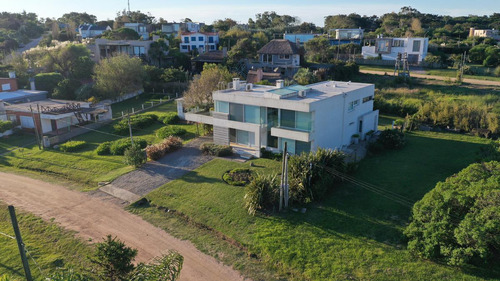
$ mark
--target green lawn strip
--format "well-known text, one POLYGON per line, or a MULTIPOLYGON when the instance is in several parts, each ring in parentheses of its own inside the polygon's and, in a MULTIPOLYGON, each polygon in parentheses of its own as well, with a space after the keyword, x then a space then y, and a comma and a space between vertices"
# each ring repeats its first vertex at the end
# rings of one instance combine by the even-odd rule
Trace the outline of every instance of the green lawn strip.
MULTIPOLYGON (((167 184, 146 196, 153 204, 181 212, 195 222, 203 224, 237 241, 260 259, 266 266, 283 273, 289 273, 288 278, 299 280, 354 279, 385 280, 434 280, 447 279, 476 280, 482 277, 490 277, 492 273, 480 268, 459 269, 421 260, 412 256, 406 251, 402 231, 410 216, 410 208, 399 204, 358 186, 346 183, 340 185, 320 203, 308 206, 305 214, 292 212, 271 216, 249 216, 243 208, 244 188, 226 185, 221 178, 225 171, 250 165, 216 159, 177 180, 167 184)), ((425 132, 408 133, 408 145, 400 151, 391 151, 364 159, 355 174, 356 178, 402 195, 414 202, 418 200, 438 182, 457 172, 475 160, 477 151, 487 140, 456 134, 425 132)), ((263 173, 279 170, 279 162, 260 159, 253 161, 263 173)), ((131 209, 141 214, 140 209, 131 209)))
MULTIPOLYGON (((97 183, 111 181, 120 176, 135 169, 124 164, 122 156, 98 155, 94 151, 100 143, 129 137, 115 135, 111 123, 71 139, 78 141, 86 141, 86 145, 80 151, 65 153, 53 148, 47 148, 40 151, 36 145, 28 146, 21 150, 17 150, 0 157, 0 170, 20 172, 35 176, 49 177, 60 180, 65 183, 69 181, 80 184, 76 188, 82 190, 92 190, 98 188, 97 183)), ((135 128, 133 133, 134 137, 146 139, 151 144, 161 142, 154 132, 165 125, 161 121, 153 125, 145 128, 135 128)), ((25 134, 23 135, 0 139, 0 150, 5 152, 25 143, 33 142, 34 135, 25 134)), ((159 114, 175 111, 176 107, 175 101, 171 101, 139 114, 146 114, 150 113, 159 114)), ((177 124, 188 132, 182 137, 185 143, 196 137, 197 133, 196 124, 177 124)), ((198 131, 202 133, 201 126, 198 131)))
MULTIPOLYGON (((89 272, 91 265, 86 257, 93 252, 92 246, 75 237, 73 232, 64 230, 52 222, 47 222, 31 214, 25 213, 17 209, 16 211, 20 229, 23 240, 29 253, 28 257, 30 266, 31 272, 35 280, 43 280, 58 267, 71 267, 82 273, 83 269, 89 272)), ((16 240, 0 235, 0 276, 7 275, 22 281, 24 277, 24 272, 20 257, 16 240)), ((0 232, 14 236, 7 205, 0 203, 0 232)))
MULTIPOLYGON (((142 104, 144 104, 145 108, 151 107, 151 102, 158 104, 160 101, 160 95, 154 95, 147 93, 145 93, 129 99, 118 103, 112 104, 112 108, 113 118, 117 118, 122 116, 122 110, 124 114, 131 113, 133 107, 135 111, 142 110, 142 104)), ((162 97, 162 101, 167 100, 167 96, 162 97)))

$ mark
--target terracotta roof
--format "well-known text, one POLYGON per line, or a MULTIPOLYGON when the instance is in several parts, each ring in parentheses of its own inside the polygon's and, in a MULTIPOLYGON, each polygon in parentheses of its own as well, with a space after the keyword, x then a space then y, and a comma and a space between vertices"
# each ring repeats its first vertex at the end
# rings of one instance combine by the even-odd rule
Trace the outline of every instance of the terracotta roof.
POLYGON ((299 54, 298 48, 297 48, 296 44, 289 41, 285 39, 276 39, 272 40, 258 51, 258 54, 284 55, 290 55, 299 54))

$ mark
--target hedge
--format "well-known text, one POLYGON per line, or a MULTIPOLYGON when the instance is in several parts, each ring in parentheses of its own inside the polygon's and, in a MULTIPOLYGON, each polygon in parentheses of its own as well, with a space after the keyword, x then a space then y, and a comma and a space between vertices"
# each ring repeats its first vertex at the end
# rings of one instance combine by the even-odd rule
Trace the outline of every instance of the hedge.
POLYGON ((212 143, 210 143, 206 142, 208 143, 203 143, 200 147, 200 149, 204 154, 216 156, 221 157, 229 156, 233 154, 232 148, 228 145, 219 145, 212 143))
MULTIPOLYGON (((158 120, 158 116, 154 114, 142 114, 140 115, 135 115, 130 117, 130 124, 132 128, 132 130, 139 128, 143 128, 148 127, 152 125, 158 120)), ((114 131, 115 134, 126 135, 129 133, 129 126, 128 122, 129 122, 128 118, 125 118, 120 121, 117 124, 113 125, 114 131)))
MULTIPOLYGON (((98 155, 123 155, 126 149, 132 146, 131 140, 128 138, 123 138, 125 139, 121 139, 114 141, 104 142, 99 145, 95 150, 98 155)), ((143 139, 136 138, 135 140, 134 138, 134 144, 136 144, 142 149, 146 147, 147 145, 147 141, 143 139)))
POLYGON ((0 120, 0 133, 4 133, 4 132, 13 128, 14 126, 12 121, 8 120, 6 121, 0 120))
POLYGON ((62 75, 59 73, 54 72, 50 73, 42 73, 38 74, 34 77, 35 81, 35 86, 37 90, 47 91, 48 93, 52 93, 57 86, 59 82, 60 82, 64 79, 62 75))
POLYGON ((162 142, 154 145, 148 146, 146 147, 146 151, 147 157, 154 161, 158 160, 168 153, 178 149, 182 147, 182 143, 183 141, 180 137, 170 136, 162 141, 162 142))
POLYGON ((176 124, 178 123, 180 119, 176 112, 170 112, 168 113, 164 114, 166 115, 159 116, 158 120, 162 122, 167 125, 172 124, 176 124))
POLYGON ((181 127, 175 126, 169 125, 171 126, 166 126, 161 128, 156 131, 156 135, 157 137, 162 139, 166 138, 170 136, 183 136, 187 131, 181 127))
POLYGON ((65 143, 64 143, 59 146, 59 149, 64 152, 73 152, 79 150, 85 146, 87 142, 83 141, 69 141, 65 143))

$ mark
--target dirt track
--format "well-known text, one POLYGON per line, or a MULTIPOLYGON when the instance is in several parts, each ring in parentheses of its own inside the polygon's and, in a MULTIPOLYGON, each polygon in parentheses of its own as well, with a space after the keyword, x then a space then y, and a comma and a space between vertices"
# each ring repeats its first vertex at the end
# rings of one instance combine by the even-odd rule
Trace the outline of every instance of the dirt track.
MULTIPOLYGON (((496 81, 483 80, 475 79, 463 78, 463 82, 471 84, 474 84, 488 86, 500 86, 500 82, 496 81)), ((455 78, 451 77, 448 77, 432 75, 421 74, 411 73, 411 77, 439 80, 444 81, 448 80, 455 81, 455 78)), ((387 74, 392 75, 392 72, 388 71, 382 71, 368 70, 360 69, 360 72, 363 73, 370 74, 383 75, 387 74)))
POLYGON ((79 236, 86 240, 90 238, 94 241, 99 241, 108 234, 116 236, 129 246, 138 249, 138 256, 136 261, 146 262, 170 249, 174 249, 184 256, 184 263, 181 275, 181 280, 212 280, 216 281, 231 280, 240 280, 244 279, 239 273, 231 268, 220 263, 213 258, 198 251, 190 242, 177 239, 164 231, 153 226, 139 217, 127 212, 116 205, 98 199, 79 192, 69 190, 61 186, 21 176, 0 172, 0 199, 6 203, 39 216, 46 220, 54 218, 58 224, 67 229, 77 231, 79 236))

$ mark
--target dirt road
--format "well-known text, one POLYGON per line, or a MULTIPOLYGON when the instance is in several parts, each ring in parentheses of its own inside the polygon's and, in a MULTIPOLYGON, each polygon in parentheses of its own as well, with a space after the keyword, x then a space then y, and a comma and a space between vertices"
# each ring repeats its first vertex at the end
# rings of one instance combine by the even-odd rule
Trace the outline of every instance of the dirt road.
MULTIPOLYGON (((471 84, 474 84, 488 86, 499 86, 500 88, 500 82, 496 81, 473 79, 463 78, 463 82, 471 84)), ((448 80, 455 81, 455 78, 451 77, 448 77, 432 75, 421 74, 411 73, 411 77, 429 79, 439 80, 444 81, 448 80)), ((385 75, 386 72, 389 76, 393 74, 393 72, 386 71, 366 70, 360 69, 360 73, 372 74, 381 75, 385 75)))
POLYGON ((41 217, 46 220, 54 218, 58 224, 67 229, 76 231, 80 237, 86 240, 90 238, 94 241, 100 241, 104 237, 109 234, 117 237, 131 247, 138 249, 138 256, 136 261, 146 262, 170 249, 174 249, 184 256, 184 263, 181 275, 181 280, 212 280, 216 281, 229 280, 245 280, 239 273, 231 268, 220 263, 213 258, 198 251, 190 242, 177 239, 164 231, 153 226, 139 217, 132 214, 109 202, 105 202, 82 193, 66 189, 65 187, 21 176, 0 172, 0 200, 41 217))

